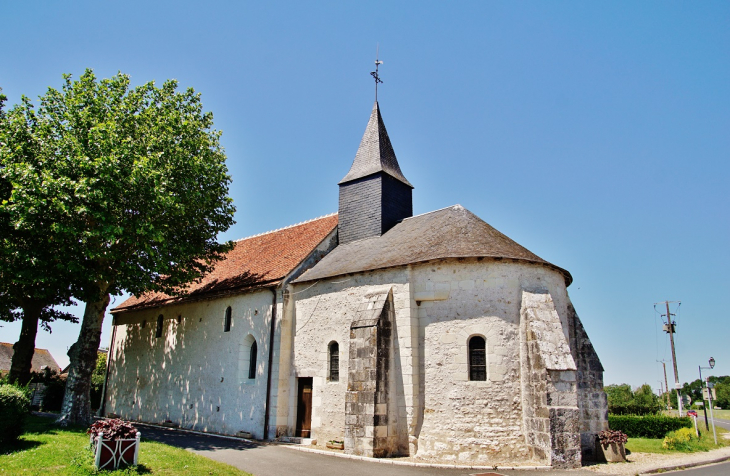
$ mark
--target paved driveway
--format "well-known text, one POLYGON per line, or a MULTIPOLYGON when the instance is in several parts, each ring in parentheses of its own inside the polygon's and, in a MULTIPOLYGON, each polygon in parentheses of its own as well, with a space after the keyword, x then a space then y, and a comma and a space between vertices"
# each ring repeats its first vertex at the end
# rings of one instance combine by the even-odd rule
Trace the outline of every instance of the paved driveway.
MULTIPOLYGON (((140 425, 143 437, 189 450, 206 457, 229 464, 258 476, 302 475, 311 476, 433 476, 437 475, 454 476, 467 476, 471 474, 492 472, 485 470, 428 468, 404 466, 357 460, 294 450, 278 444, 260 444, 222 438, 210 435, 200 435, 140 425)), ((558 471, 522 471, 498 470, 499 474, 528 476, 542 474, 548 474, 552 476, 563 476, 596 475, 588 470, 558 471)))

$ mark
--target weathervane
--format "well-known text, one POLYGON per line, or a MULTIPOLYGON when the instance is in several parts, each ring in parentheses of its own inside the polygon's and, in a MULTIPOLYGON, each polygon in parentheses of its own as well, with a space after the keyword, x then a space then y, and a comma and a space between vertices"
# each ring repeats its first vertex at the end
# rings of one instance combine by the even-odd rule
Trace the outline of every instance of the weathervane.
POLYGON ((378 60, 379 54, 379 44, 376 50, 375 71, 374 71, 370 73, 373 77, 375 81, 375 99, 377 103, 377 100, 378 83, 383 83, 379 76, 378 69, 379 65, 383 64, 383 62, 378 60))

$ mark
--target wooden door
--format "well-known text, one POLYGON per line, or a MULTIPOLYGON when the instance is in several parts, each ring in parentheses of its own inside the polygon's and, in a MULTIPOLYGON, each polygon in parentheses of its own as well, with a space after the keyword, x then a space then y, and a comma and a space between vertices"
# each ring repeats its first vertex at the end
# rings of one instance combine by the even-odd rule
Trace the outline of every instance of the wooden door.
POLYGON ((298 379, 298 400, 297 411, 296 436, 305 438, 309 438, 311 434, 312 395, 312 377, 303 377, 298 379))

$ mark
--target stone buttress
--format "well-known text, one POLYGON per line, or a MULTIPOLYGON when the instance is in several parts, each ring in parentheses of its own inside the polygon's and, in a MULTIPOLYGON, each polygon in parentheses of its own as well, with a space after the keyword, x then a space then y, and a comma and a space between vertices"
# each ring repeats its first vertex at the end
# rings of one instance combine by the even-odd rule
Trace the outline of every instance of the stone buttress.
POLYGON ((371 294, 366 301, 361 304, 352 322, 350 331, 348 376, 345 409, 345 453, 374 457, 384 457, 408 454, 408 434, 398 431, 398 409, 390 400, 395 397, 392 387, 393 337, 393 327, 395 320, 392 289, 385 292, 371 294))
POLYGON ((545 461, 555 468, 576 468, 581 466, 581 455, 579 414, 576 378, 576 365, 551 295, 546 291, 541 290, 533 291, 523 290, 520 314, 520 332, 523 420, 526 442, 531 449, 535 459, 545 461))

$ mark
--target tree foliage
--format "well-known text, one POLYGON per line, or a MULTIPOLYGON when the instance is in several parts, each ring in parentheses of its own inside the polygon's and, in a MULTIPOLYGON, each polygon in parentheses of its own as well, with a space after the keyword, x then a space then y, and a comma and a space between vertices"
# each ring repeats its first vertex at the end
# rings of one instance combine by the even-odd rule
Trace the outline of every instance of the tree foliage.
POLYGON ((616 415, 648 415, 655 414, 661 411, 663 406, 658 397, 647 383, 634 390, 627 384, 614 385, 605 386, 604 390, 607 392, 609 413, 616 415))
MULTIPOLYGON (((90 69, 75 81, 67 74, 61 91, 51 88, 41 99, 37 114, 25 99, 15 112, 33 120, 25 146, 31 152, 13 154, 3 169, 3 175, 13 188, 3 206, 17 211, 16 227, 43 222, 50 231, 49 243, 41 252, 51 253, 64 263, 68 289, 73 296, 87 302, 79 338, 69 351, 71 363, 62 413, 64 421, 88 423, 91 377, 96 364, 102 322, 110 297, 125 291, 137 295, 150 291, 181 295, 188 283, 201 279, 232 245, 217 243, 216 236, 232 224, 234 208, 228 194, 230 179, 211 113, 203 111, 200 95, 191 89, 179 92, 175 81, 167 81, 159 88, 152 82, 132 88, 129 77, 120 73, 111 78, 98 80, 90 69)), ((28 279, 40 278, 33 272, 28 279)))
POLYGON ((9 376, 10 381, 25 384, 30 380, 31 362, 35 347, 35 340, 39 324, 50 332, 50 323, 58 319, 75 321, 75 316, 55 309, 55 305, 70 304, 71 291, 69 287, 72 276, 63 255, 57 254, 59 237, 54 226, 54 211, 49 207, 44 168, 54 158, 44 149, 37 116, 29 100, 23 96, 21 105, 14 107, 5 113, 2 107, 5 100, 0 94, 0 321, 22 320, 21 333, 15 345, 9 376), (26 189, 37 189, 37 193, 27 194, 26 189))

